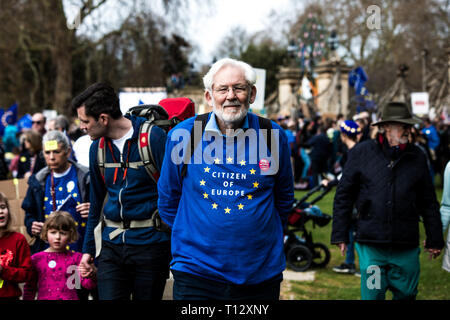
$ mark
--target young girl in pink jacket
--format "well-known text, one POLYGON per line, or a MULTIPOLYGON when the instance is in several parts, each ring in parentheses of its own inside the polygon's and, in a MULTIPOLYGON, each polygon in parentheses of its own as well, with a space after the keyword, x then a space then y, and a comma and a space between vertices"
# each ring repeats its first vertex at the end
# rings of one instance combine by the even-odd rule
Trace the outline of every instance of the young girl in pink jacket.
POLYGON ((82 255, 80 252, 73 252, 68 250, 68 244, 74 242, 78 239, 76 224, 70 213, 62 211, 56 211, 48 217, 43 227, 41 234, 41 239, 49 243, 49 248, 44 251, 35 254, 31 257, 34 274, 32 280, 25 284, 23 300, 34 300, 37 291, 37 300, 78 300, 76 289, 84 288, 90 290, 94 289, 96 285, 94 278, 81 278, 78 268, 82 255))

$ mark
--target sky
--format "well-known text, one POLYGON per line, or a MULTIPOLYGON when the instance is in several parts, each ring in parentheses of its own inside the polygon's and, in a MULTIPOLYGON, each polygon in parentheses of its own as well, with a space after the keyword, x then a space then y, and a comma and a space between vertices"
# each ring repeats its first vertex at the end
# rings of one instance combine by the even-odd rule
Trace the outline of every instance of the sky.
MULTIPOLYGON (((199 45, 200 51, 198 58, 200 62, 206 63, 210 63, 213 58, 213 54, 223 37, 227 35, 230 29, 237 26, 241 26, 245 28, 249 34, 256 32, 270 29, 268 17, 273 10, 279 13, 284 11, 291 5, 291 0, 216 0, 210 2, 213 4, 209 10, 209 14, 202 15, 197 18, 193 16, 192 20, 187 31, 191 39, 199 45)), ((196 3, 193 3, 191 8, 193 14, 199 11, 196 3)))
MULTIPOLYGON (((270 30, 276 33, 275 27, 268 22, 268 16, 273 10, 284 17, 293 14, 292 6, 293 0, 209 0, 209 4, 204 5, 204 1, 196 0, 187 0, 180 11, 180 18, 187 17, 185 25, 175 31, 183 36, 199 50, 194 50, 193 57, 199 64, 210 64, 214 58, 213 54, 223 37, 228 35, 230 29, 237 26, 243 26, 248 34, 265 30, 270 30)), ((115 23, 123 20, 128 13, 126 7, 117 0, 112 0, 105 4, 91 16, 96 21, 102 20, 106 23, 100 24, 100 33, 105 32, 114 27, 115 23)), ((64 0, 67 20, 72 22, 78 10, 78 2, 74 0, 64 0)), ((144 3, 161 15, 165 15, 160 1, 145 1, 144 3)), ((91 33, 85 28, 91 24, 90 17, 80 26, 78 32, 86 34, 91 33)), ((297 0, 296 5, 302 2, 297 0)), ((178 27, 181 23, 175 23, 178 27)))

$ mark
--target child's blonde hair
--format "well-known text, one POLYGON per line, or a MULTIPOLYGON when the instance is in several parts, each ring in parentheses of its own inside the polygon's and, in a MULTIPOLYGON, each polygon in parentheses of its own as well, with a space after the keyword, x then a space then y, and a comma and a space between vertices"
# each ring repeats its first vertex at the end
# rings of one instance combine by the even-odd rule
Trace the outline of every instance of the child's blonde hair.
POLYGON ((65 211, 55 211, 47 218, 44 224, 41 234, 41 239, 46 242, 48 242, 47 236, 48 230, 53 229, 60 231, 64 231, 69 233, 69 243, 73 243, 77 241, 79 237, 77 230, 76 223, 71 214, 65 211))
POLYGON ((0 230, 1 231, 6 234, 12 231, 10 228, 12 222, 12 216, 9 203, 7 198, 5 194, 2 192, 0 192, 0 203, 4 202, 6 206, 8 211, 8 218, 6 226, 0 230))

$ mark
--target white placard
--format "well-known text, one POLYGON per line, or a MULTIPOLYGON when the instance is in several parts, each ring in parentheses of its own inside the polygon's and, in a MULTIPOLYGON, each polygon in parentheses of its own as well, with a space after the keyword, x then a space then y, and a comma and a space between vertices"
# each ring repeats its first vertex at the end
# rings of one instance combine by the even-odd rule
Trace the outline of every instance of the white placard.
POLYGON ((419 115, 423 115, 428 114, 429 110, 429 96, 427 92, 413 92, 415 93, 411 93, 411 102, 412 110, 413 114, 419 115))
POLYGON ((253 104, 250 106, 252 110, 262 110, 264 109, 265 89, 266 75, 266 71, 267 70, 263 69, 254 68, 254 69, 256 73, 256 84, 255 84, 257 91, 256 98, 253 104))
POLYGON ((167 98, 167 92, 163 91, 158 91, 154 92, 119 92, 120 108, 123 114, 125 114, 129 108, 139 105, 140 101, 144 104, 158 104, 160 100, 167 98))

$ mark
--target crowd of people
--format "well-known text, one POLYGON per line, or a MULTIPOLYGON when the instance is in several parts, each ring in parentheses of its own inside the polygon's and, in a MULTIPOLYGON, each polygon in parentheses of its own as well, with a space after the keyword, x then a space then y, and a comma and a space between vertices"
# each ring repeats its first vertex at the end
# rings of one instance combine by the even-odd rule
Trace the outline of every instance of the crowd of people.
MULTIPOLYGON (((361 276, 361 298, 382 300, 387 289, 394 290, 394 299, 414 299, 417 294, 419 275, 419 216, 423 221, 426 233, 425 248, 435 259, 444 247, 444 234, 450 219, 449 145, 450 133, 448 123, 417 119, 410 112, 406 103, 392 102, 385 106, 380 120, 373 121, 369 113, 363 111, 350 120, 339 114, 335 120, 317 116, 312 119, 280 117, 272 121, 247 111, 256 97, 256 74, 249 64, 231 59, 222 59, 214 63, 203 79, 206 100, 213 112, 187 119, 168 132, 155 125, 146 132, 141 131, 146 119, 121 113, 117 92, 106 83, 97 83, 90 86, 72 100, 72 107, 79 123, 75 130, 68 119, 61 115, 47 122, 42 112, 32 115, 32 129, 16 134, 16 142, 2 147, 2 178, 27 178, 29 188, 21 206, 25 212, 25 225, 32 240, 29 244, 21 234, 11 231, 11 213, 7 198, 0 192, 0 298, 32 300, 73 300, 90 298, 104 300, 161 300, 170 271, 174 276, 173 298, 178 300, 233 299, 278 300, 285 262, 283 236, 294 200, 294 190, 304 190, 339 179, 334 202, 331 240, 346 258, 343 264, 334 268, 335 272, 356 273, 354 246, 359 256, 361 276), (444 189, 441 213, 434 189, 435 176, 440 176, 444 189), (368 287, 369 272, 374 265, 380 270, 380 286, 368 287), (147 148, 154 158, 150 163, 142 160, 142 148, 147 148), (266 140, 254 132, 267 131, 266 140), (13 154, 5 159, 3 150, 13 154), (186 131, 190 139, 181 139, 186 131), (22 293, 18 283, 25 283, 22 293)), ((450 272, 448 249, 442 266, 450 272)))
MULTIPOLYGON (((300 114, 295 122, 290 116, 281 116, 273 118, 285 131, 290 143, 292 163, 294 169, 295 185, 295 190, 303 190, 310 189, 318 184, 321 180, 328 179, 327 174, 338 175, 342 170, 347 147, 341 138, 341 124, 346 120, 343 114, 339 114, 335 118, 327 118, 317 115, 311 119, 300 114)), ((409 141, 417 146, 425 153, 433 181, 438 177, 436 181, 442 187, 445 166, 450 159, 450 124, 448 119, 436 118, 432 120, 428 117, 424 117, 422 122, 418 122, 411 127, 409 141)), ((373 125, 373 115, 366 111, 355 115, 347 120, 353 120, 361 130, 357 135, 357 141, 359 142, 376 137, 379 128, 373 125)))

